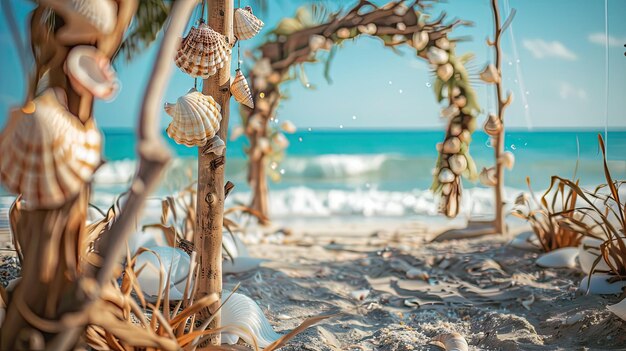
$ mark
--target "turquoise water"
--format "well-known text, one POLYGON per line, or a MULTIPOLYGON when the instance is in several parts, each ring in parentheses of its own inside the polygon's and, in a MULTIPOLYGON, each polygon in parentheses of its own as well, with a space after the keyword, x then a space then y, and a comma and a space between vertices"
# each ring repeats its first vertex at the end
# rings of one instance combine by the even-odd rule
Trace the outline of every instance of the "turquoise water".
MULTIPOLYGON (((437 155, 435 145, 443 139, 443 131, 323 131, 303 129, 287 137, 291 144, 287 151, 287 156, 277 169, 284 169, 282 182, 270 184, 275 188, 304 186, 315 189, 349 189, 374 187, 381 190, 404 191, 429 188, 432 172, 437 155)), ((506 175, 506 183, 509 188, 526 189, 525 178, 529 176, 536 189, 548 186, 551 175, 572 176, 578 159, 578 176, 582 184, 596 185, 604 181, 601 155, 599 151, 597 136, 599 131, 511 131, 506 133, 506 149, 514 153, 516 160, 515 168, 506 175)), ((105 130, 105 157, 112 162, 135 158, 135 137, 131 130, 105 130)), ((245 137, 234 141, 228 141, 227 162, 227 177, 233 181, 239 189, 246 188, 245 180, 246 164, 243 149, 246 145, 245 137)), ((614 178, 626 179, 626 131, 610 131, 608 139, 609 159, 614 178)), ((493 150, 489 144, 489 138, 482 132, 475 132, 471 152, 479 168, 493 164, 493 150)), ((197 149, 177 145, 166 138, 177 157, 184 160, 185 167, 194 168, 197 149)), ((466 183, 470 188, 474 184, 466 183)))

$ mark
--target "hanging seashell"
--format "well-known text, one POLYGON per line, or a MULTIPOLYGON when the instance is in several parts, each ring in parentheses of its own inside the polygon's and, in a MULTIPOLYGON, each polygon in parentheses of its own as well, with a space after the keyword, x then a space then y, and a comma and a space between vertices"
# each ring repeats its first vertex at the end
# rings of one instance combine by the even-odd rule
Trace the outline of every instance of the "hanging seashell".
POLYGON ((452 184, 448 183, 444 184, 443 183, 442 190, 442 194, 447 196, 448 195, 449 195, 452 189, 452 184))
POLYGON ((165 104, 165 111, 173 118, 167 129, 167 133, 176 143, 185 145, 190 147, 195 146, 203 146, 215 135, 219 128, 222 117, 220 112, 222 107, 210 96, 205 95, 192 88, 188 93, 179 98, 175 104, 165 104))
POLYGON ((461 93, 461 89, 459 87, 455 86, 454 86, 451 91, 450 94, 453 98, 459 96, 461 93))
POLYGON ((444 82, 447 82, 452 76, 454 72, 454 68, 453 67, 450 63, 445 63, 447 64, 442 65, 437 68, 437 74, 440 79, 444 82))
POLYGON ((222 156, 224 153, 226 146, 224 141, 217 135, 216 135, 207 142, 206 146, 203 151, 203 154, 207 155, 211 153, 212 153, 218 156, 222 156))
POLYGON ((285 121, 281 123, 281 129, 285 132, 291 134, 295 133, 297 131, 297 127, 290 121, 285 121))
POLYGON ((315 34, 317 35, 311 35, 309 38, 309 47, 311 51, 311 52, 315 52, 326 47, 326 37, 319 35, 315 34))
POLYGON ((97 98, 102 99, 109 100, 115 95, 119 88, 119 83, 107 57, 96 48, 92 46, 82 45, 73 48, 68 54, 65 65, 65 71, 74 90, 81 95, 90 94, 97 98))
POLYGON ((495 167, 491 167, 489 168, 483 168, 479 175, 479 180, 483 185, 491 187, 496 186, 497 182, 496 177, 496 171, 495 167))
POLYGON ((272 139, 272 142, 280 149, 285 149, 289 146, 289 142, 285 135, 281 133, 276 133, 272 139))
MULTIPOLYGON (((233 330, 244 330, 249 332, 244 333, 240 333, 243 340, 250 345, 256 345, 260 348, 265 348, 272 343, 279 339, 281 335, 275 332, 269 322, 256 302, 243 294, 235 293, 231 294, 227 291, 222 292, 221 323, 233 330)), ((228 344, 232 345, 237 343, 240 337, 235 334, 230 334, 222 332, 222 342, 228 344)))
POLYGON ((402 31, 406 30, 406 24, 402 22, 400 22, 396 24, 396 28, 400 31, 402 31))
POLYGON ((421 32, 416 32, 413 34, 412 41, 412 45, 417 51, 421 51, 425 48, 429 41, 429 36, 428 32, 424 31, 419 31, 421 32))
POLYGON ((443 50, 449 50, 450 48, 450 43, 448 39, 444 37, 440 38, 435 41, 435 45, 439 48, 443 50))
POLYGON ((463 132, 463 129, 461 125, 459 124, 452 124, 450 127, 450 135, 459 137, 458 136, 463 132))
POLYGON ((493 114, 489 114, 483 128, 485 132, 486 133, 491 136, 495 136, 499 135, 502 130, 502 124, 500 120, 497 116, 493 114))
POLYGON ((450 154, 455 154, 459 152, 461 148, 461 141, 456 137, 452 137, 444 141, 442 149, 443 153, 450 154))
POLYGON ((357 26, 357 30, 362 33, 365 34, 371 35, 375 35, 377 31, 377 27, 376 24, 372 23, 370 23, 366 25, 361 25, 357 26))
POLYGON ((507 169, 511 170, 513 167, 515 163, 515 157, 513 153, 509 151, 505 151, 499 156, 498 163, 500 163, 504 165, 507 169))
POLYGON ((63 17, 64 25, 59 29, 55 35, 56 39, 63 45, 90 44, 95 43, 99 37, 110 34, 113 30, 117 22, 117 5, 115 1, 111 0, 41 0, 42 5, 50 7, 57 13, 63 17))
POLYGON ((192 27, 189 33, 183 40, 175 58, 176 65, 184 72, 193 77, 198 77, 206 79, 215 74, 223 67, 230 57, 231 51, 231 47, 225 36, 215 31, 205 23, 200 23, 199 27, 192 27))
POLYGON ((0 136, 0 149, 2 153, 0 160, 0 182, 9 192, 22 195, 25 207, 29 209, 48 209, 57 208, 78 194, 86 182, 90 180, 95 170, 101 163, 101 137, 92 118, 84 124, 61 104, 52 89, 48 89, 33 101, 33 108, 26 112, 20 109, 11 109, 10 118, 0 136))
POLYGON ((281 82, 282 78, 280 73, 276 72, 272 72, 267 78, 266 80, 271 84, 276 85, 281 82))
POLYGON ((395 34, 397 35, 393 35, 392 40, 392 42, 397 44, 406 41, 406 37, 405 36, 400 34, 395 34))
MULTIPOLYGON (((459 212, 460 208, 461 193, 462 189, 461 187, 460 178, 457 177, 453 182, 448 183, 443 185, 446 186, 447 184, 447 189, 445 189, 448 195, 442 195, 439 206, 439 211, 447 216, 447 217, 452 218, 457 216, 459 212)), ((442 192, 444 189, 442 186, 442 192)))
POLYGON ((492 64, 488 64, 480 74, 480 79, 487 83, 494 84, 499 83, 501 80, 500 74, 498 72, 496 67, 492 64))
POLYGON ((459 175, 464 172, 467 168, 468 164, 467 158, 463 155, 459 154, 455 154, 448 158, 448 161, 450 169, 455 173, 453 174, 459 175))
POLYGON ((449 54, 444 50, 440 49, 436 47, 430 47, 427 52, 427 57, 430 63, 436 65, 442 65, 448 62, 449 56, 449 54))
POLYGON ((458 137, 461 142, 468 144, 471 142, 471 134, 469 130, 465 129, 459 134, 459 136, 458 137))
POLYGON ((441 334, 432 339, 431 343, 434 343, 442 346, 445 351, 469 351, 469 346, 465 338, 458 333, 454 332, 454 333, 441 334))
POLYGON ((236 101, 250 108, 254 108, 254 103, 252 95, 249 86, 245 77, 242 73, 240 69, 236 69, 236 75, 230 87, 231 92, 236 101))
POLYGON ((235 37, 239 40, 246 40, 251 38, 258 34, 264 25, 264 23, 253 14, 251 6, 247 6, 244 8, 237 8, 234 13, 233 21, 233 30, 235 37))
POLYGON ((337 36, 342 39, 346 39, 350 37, 351 35, 350 30, 347 28, 343 27, 337 30, 337 36))
POLYGON ((441 110, 440 117, 446 119, 451 119, 459 115, 460 111, 458 107, 455 105, 450 105, 441 110))
POLYGON ((399 3, 394 9, 393 11, 395 15, 399 16, 403 16, 407 13, 408 9, 409 9, 407 5, 403 3, 399 3))
POLYGON ((456 177, 455 175, 450 169, 446 168, 442 168, 439 173, 438 178, 439 182, 444 184, 448 183, 452 183, 455 179, 456 177))

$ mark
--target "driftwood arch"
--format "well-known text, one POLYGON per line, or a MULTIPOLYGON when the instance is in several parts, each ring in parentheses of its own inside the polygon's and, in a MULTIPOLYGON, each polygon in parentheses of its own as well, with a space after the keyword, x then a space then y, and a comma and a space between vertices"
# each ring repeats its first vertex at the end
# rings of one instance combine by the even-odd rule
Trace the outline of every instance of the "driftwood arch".
POLYGON ((435 73, 434 89, 438 103, 446 99, 448 103, 441 115, 448 120, 445 139, 438 147, 439 154, 432 189, 441 194, 440 211, 449 217, 458 215, 462 190, 461 175, 471 179, 476 179, 476 168, 468 151, 479 108, 464 65, 472 55, 457 56, 455 52, 455 40, 448 40, 448 35, 455 27, 469 24, 459 19, 445 24, 445 13, 430 22, 424 11, 429 7, 421 1, 396 0, 380 7, 366 0, 362 0, 345 14, 331 14, 326 21, 315 22, 316 8, 308 13, 299 10, 295 18, 284 18, 271 33, 270 40, 257 48, 255 65, 248 75, 255 104, 253 109, 241 106, 243 132, 249 141, 248 158, 248 180, 252 193, 251 207, 267 217, 268 213, 267 156, 285 146, 277 137, 279 131, 269 123, 275 115, 281 100, 280 84, 295 78, 290 72, 291 67, 309 62, 316 62, 317 52, 325 50, 333 50, 344 41, 367 35, 381 39, 386 48, 407 45, 415 48, 417 56, 429 62, 435 73))

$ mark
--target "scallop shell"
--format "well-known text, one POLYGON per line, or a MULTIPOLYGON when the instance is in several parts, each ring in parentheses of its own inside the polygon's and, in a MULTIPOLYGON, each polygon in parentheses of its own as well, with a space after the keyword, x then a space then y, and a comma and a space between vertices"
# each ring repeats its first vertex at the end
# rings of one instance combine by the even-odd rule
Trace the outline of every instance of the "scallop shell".
POLYGON ((242 73, 238 68, 236 71, 236 75, 230 87, 231 92, 235 100, 246 106, 250 108, 254 108, 254 103, 250 88, 245 77, 242 73))
POLYGON ((15 194, 21 194, 28 209, 44 209, 57 208, 79 193, 85 183, 89 181, 95 170, 101 163, 101 137, 92 118, 84 125, 59 102, 53 89, 48 89, 33 101, 30 111, 15 109, 10 112, 10 120, 0 136, 0 148, 2 155, 0 162, 0 181, 6 189, 15 194))
POLYGON ((115 95, 119 88, 119 84, 114 71, 111 67, 109 59, 96 48, 92 46, 82 45, 73 48, 69 53, 66 60, 65 69, 73 88, 81 95, 88 93, 99 99, 109 100, 115 95))
POLYGON ((484 82, 492 84, 499 83, 501 79, 499 74, 496 68, 493 64, 488 64, 480 74, 480 77, 484 82))
POLYGON ((454 68, 453 67, 450 63, 445 63, 447 64, 442 65, 437 68, 437 74, 442 81, 447 82, 452 76, 454 72, 454 68))
POLYGON ((497 116, 493 114, 489 114, 483 128, 485 132, 486 133, 491 136, 498 136, 502 129, 502 124, 500 120, 497 116))
POLYGON ((222 156, 224 153, 226 146, 225 142, 218 136, 216 135, 207 142, 207 146, 203 151, 204 154, 214 153, 215 155, 222 156))
POLYGON ((208 140, 214 137, 219 128, 222 117, 220 113, 221 107, 213 98, 192 89, 186 94, 179 98, 175 104, 165 104, 165 110, 173 119, 167 129, 167 134, 179 144, 190 146, 202 146, 206 144, 208 140))
POLYGON ((117 6, 115 1, 111 0, 42 0, 42 5, 49 6, 63 17, 65 24, 56 34, 56 38, 61 43, 66 45, 94 43, 99 36, 110 34, 115 27, 117 20, 117 6))
POLYGON ((412 45, 416 50, 420 51, 424 49, 427 45, 429 41, 429 36, 428 32, 424 31, 419 31, 421 32, 416 32, 413 34, 412 41, 412 45))
MULTIPOLYGON (((275 332, 260 308, 255 301, 245 295, 237 293, 231 294, 225 290, 222 295, 221 320, 222 325, 236 329, 250 331, 250 333, 241 333, 242 339, 250 345, 255 345, 254 340, 258 346, 263 349, 281 337, 281 335, 275 332)), ((239 336, 222 332, 222 343, 232 344, 237 343, 239 336)))
POLYGON ((445 351, 468 351, 469 347, 468 343, 463 336, 458 333, 454 332, 454 333, 441 334, 432 339, 431 343, 432 342, 442 345, 445 351))
POLYGON ((442 65, 448 62, 449 56, 449 55, 446 51, 436 47, 430 47, 428 51, 427 52, 427 57, 430 63, 433 64, 438 65, 442 65))
POLYGON ((244 8, 239 8, 235 10, 234 15, 234 20, 233 29, 235 37, 239 40, 246 40, 251 38, 258 34, 264 25, 264 23, 253 14, 251 7, 247 6, 244 8))
POLYGON ((483 185, 492 187, 496 185, 497 184, 496 179, 496 171, 494 167, 489 167, 491 168, 483 168, 479 175, 479 180, 483 185))
POLYGON ((229 59, 231 52, 231 48, 225 36, 215 31, 205 23, 201 23, 198 27, 192 27, 189 33, 183 40, 175 58, 176 65, 184 72, 193 77, 198 77, 206 79, 215 74, 222 68, 229 59))

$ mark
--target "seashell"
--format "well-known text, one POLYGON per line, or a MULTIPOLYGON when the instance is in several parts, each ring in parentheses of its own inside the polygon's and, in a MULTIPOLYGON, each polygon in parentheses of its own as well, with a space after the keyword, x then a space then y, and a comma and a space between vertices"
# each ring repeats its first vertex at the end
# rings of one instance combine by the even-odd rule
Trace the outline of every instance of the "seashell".
POLYGON ((350 292, 350 297, 355 300, 359 301, 363 301, 364 300, 369 296, 370 292, 371 291, 367 289, 364 289, 360 290, 355 290, 350 292))
POLYGON ((489 114, 483 128, 485 132, 486 133, 491 136, 497 136, 502 130, 502 124, 499 118, 494 114, 489 114))
POLYGON ((626 298, 622 299, 619 303, 612 305, 608 305, 607 308, 608 309, 613 313, 623 320, 626 321, 626 298))
POLYGON ((158 298, 159 288, 161 289, 162 298, 165 294, 165 290, 168 275, 171 271, 169 289, 169 297, 172 301, 184 299, 184 292, 190 267, 190 257, 186 252, 178 248, 166 246, 154 246, 136 256, 135 268, 138 269, 145 267, 137 277, 138 282, 142 291, 147 298, 154 301, 158 298))
POLYGON ((465 129, 459 134, 459 136, 458 137, 460 141, 469 144, 471 141, 471 133, 469 130, 465 129))
POLYGON ((499 83, 501 80, 500 74, 498 72, 496 67, 492 64, 488 64, 480 74, 480 77, 484 82, 492 84, 499 83))
POLYGON ((233 128, 232 127, 230 134, 230 140, 233 141, 239 138, 240 136, 244 134, 244 128, 241 126, 237 126, 233 128))
POLYGON ((262 137, 257 140, 257 148, 263 152, 266 153, 270 153, 272 149, 271 146, 271 144, 268 138, 262 137))
POLYGON ((450 195, 452 188, 452 184, 448 183, 444 184, 443 183, 442 190, 442 194, 448 196, 446 195, 450 195))
POLYGON ((511 246, 515 248, 522 249, 537 249, 541 247, 541 245, 535 233, 531 231, 526 231, 516 236, 509 244, 511 246))
POLYGON ((499 163, 503 164, 506 168, 510 170, 514 167, 515 161, 515 157, 513 153, 509 151, 505 151, 499 156, 498 163, 499 163))
POLYGON ((479 175, 479 180, 481 184, 492 187, 496 185, 497 184, 496 177, 496 169, 493 167, 487 168, 483 168, 479 175))
POLYGON ((454 173, 454 174, 459 175, 467 169, 468 163, 467 158, 463 155, 459 154, 455 154, 448 158, 448 161, 450 168, 454 173))
POLYGON ((192 88, 188 93, 179 98, 175 104, 165 104, 165 110, 173 119, 167 129, 167 133, 176 143, 188 146, 202 146, 206 144, 208 140, 214 137, 219 128, 222 117, 220 112, 222 107, 210 96, 205 95, 192 88))
POLYGON ((444 142, 443 145, 442 149, 443 153, 450 154, 455 154, 459 152, 461 148, 461 141, 456 137, 451 137, 444 142))
POLYGON ((440 114, 441 118, 448 119, 452 119, 452 118, 457 116, 460 112, 459 108, 456 105, 452 104, 441 110, 440 114))
MULTIPOLYGON (((604 241, 595 238, 589 237, 583 237, 579 245, 578 250, 579 250, 578 257, 581 269, 584 273, 589 274, 591 270, 596 259, 601 255, 600 246, 604 241)), ((600 260, 594 269, 594 273, 602 273, 610 271, 609 267, 604 259, 600 259, 600 260)))
POLYGON ((97 98, 108 100, 112 98, 119 89, 119 84, 114 71, 111 67, 109 59, 96 48, 92 46, 82 45, 72 48, 67 57, 65 65, 65 70, 69 78, 71 84, 75 91, 81 95, 90 94, 97 98))
POLYGON ((110 34, 113 30, 117 22, 117 5, 115 1, 111 0, 41 0, 42 5, 51 7, 54 11, 62 16, 64 21, 65 25, 58 30, 56 34, 56 39, 62 44, 68 46, 78 44, 86 44, 95 43, 98 37, 110 34))
POLYGON ((444 143, 440 142, 436 144, 436 150, 439 152, 441 152, 443 148, 443 144, 444 143))
POLYGON ((626 286, 626 280, 617 281, 613 283, 609 283, 608 280, 615 277, 615 275, 606 274, 600 273, 595 273, 591 275, 591 279, 589 279, 589 275, 585 276, 580 283, 579 290, 583 291, 587 291, 592 294, 621 294, 626 286))
MULTIPOLYGON (((251 333, 240 333, 243 340, 250 345, 258 345, 261 349, 266 347, 281 337, 281 335, 275 332, 260 308, 255 301, 242 294, 223 291, 222 295, 221 320, 222 325, 228 326, 238 330, 245 330, 251 333)), ((222 332, 222 342, 232 345, 238 342, 239 336, 222 332)))
POLYGON ((458 136, 462 133, 463 129, 461 125, 459 124, 452 124, 450 127, 450 135, 454 136, 458 136))
POLYGON ((222 270, 224 274, 236 274, 250 271, 258 268, 260 264, 268 260, 250 257, 244 243, 241 241, 237 235, 229 235, 225 233, 223 236, 222 246, 228 251, 229 255, 232 255, 233 260, 224 260, 222 264, 222 270))
POLYGON ((403 16, 407 13, 408 9, 409 9, 407 5, 403 3, 400 3, 396 6, 395 6, 393 11, 395 15, 399 16, 403 16))
POLYGON ((321 49, 325 49, 327 40, 324 36, 315 34, 317 35, 311 35, 309 38, 309 47, 312 52, 315 52, 321 49))
POLYGON ((254 108, 254 103, 251 91, 245 77, 242 73, 240 69, 236 69, 236 75, 230 87, 231 92, 236 101, 250 108, 254 108))
POLYGON ((295 133, 297 131, 297 127, 290 121, 287 120, 287 121, 282 122, 280 128, 285 132, 291 134, 295 133))
POLYGON ((428 32, 424 31, 419 31, 421 32, 415 32, 413 35, 412 40, 412 44, 414 48, 418 51, 420 51, 424 49, 427 45, 429 41, 429 36, 428 32))
POLYGON ((275 85, 281 82, 282 78, 280 73, 276 72, 272 72, 267 78, 266 80, 271 84, 275 85))
POLYGON ((362 33, 365 34, 371 35, 375 35, 377 31, 377 27, 376 24, 372 23, 370 23, 366 25, 361 25, 357 26, 357 30, 362 33))
POLYGON ((272 141, 273 143, 278 146, 279 149, 285 149, 289 146, 289 142, 285 135, 281 133, 277 133, 273 136, 272 141))
POLYGON ((439 173, 438 178, 439 182, 444 184, 448 183, 452 183, 455 179, 456 177, 455 175, 450 169, 446 168, 442 168, 439 173))
POLYGON ((465 107, 467 104, 467 99, 466 97, 462 95, 457 95, 459 96, 453 97, 453 103, 458 107, 461 109, 465 107))
POLYGON ((538 266, 546 268, 574 268, 576 265, 576 259, 578 256, 578 247, 566 247, 551 251, 540 256, 535 262, 538 266))
POLYGON ((435 41, 435 45, 439 48, 443 50, 449 50, 450 48, 450 43, 448 39, 444 37, 440 38, 435 41))
POLYGON ((456 97, 460 95, 461 93, 461 89, 459 87, 455 86, 454 86, 450 92, 450 94, 452 97, 456 97))
POLYGON ((225 142, 217 135, 215 135, 207 142, 206 147, 203 151, 203 155, 204 154, 214 153, 215 155, 222 156, 224 153, 226 146, 225 142))
POLYGON ((258 34, 264 25, 264 23, 253 14, 250 6, 246 6, 245 8, 237 8, 234 13, 233 22, 233 30, 235 37, 239 40, 246 40, 251 38, 258 34))
POLYGON ((393 43, 401 43, 407 40, 405 36, 400 34, 395 34, 397 35, 393 35, 392 40, 393 43))
POLYGON ((400 31, 402 31, 406 30, 406 24, 402 22, 400 22, 396 24, 396 28, 400 31))
POLYGON ((442 345, 445 351, 469 351, 469 346, 467 342, 463 336, 458 333, 454 332, 452 333, 440 334, 431 340, 431 343, 434 343, 442 345))
POLYGON ((350 30, 347 28, 343 27, 337 30, 337 36, 342 39, 346 39, 350 37, 351 35, 350 30))
POLYGON ((193 77, 198 77, 206 79, 215 74, 221 69, 230 58, 231 48, 225 36, 215 31, 205 23, 200 23, 199 27, 192 27, 187 36, 183 39, 180 47, 177 52, 175 59, 176 65, 184 72, 193 77))
POLYGON ((448 62, 449 56, 449 55, 446 51, 436 47, 430 47, 427 52, 427 57, 430 63, 436 65, 442 65, 448 62))
POLYGON ((90 180, 94 172, 101 165, 101 136, 95 125, 93 119, 89 119, 84 125, 59 102, 53 89, 48 89, 32 102, 32 110, 27 111, 16 109, 11 110, 9 120, 0 137, 0 149, 2 153, 0 160, 0 182, 9 192, 22 195, 26 209, 48 209, 57 208, 78 194, 84 184, 90 180))
POLYGON ((447 82, 452 76, 454 72, 454 68, 453 67, 450 63, 445 63, 447 64, 442 65, 437 68, 437 74, 440 79, 445 82, 447 82))
POLYGON ((253 67, 252 71, 255 77, 259 77, 263 78, 268 76, 273 72, 269 58, 263 58, 255 63, 254 67, 253 67))

